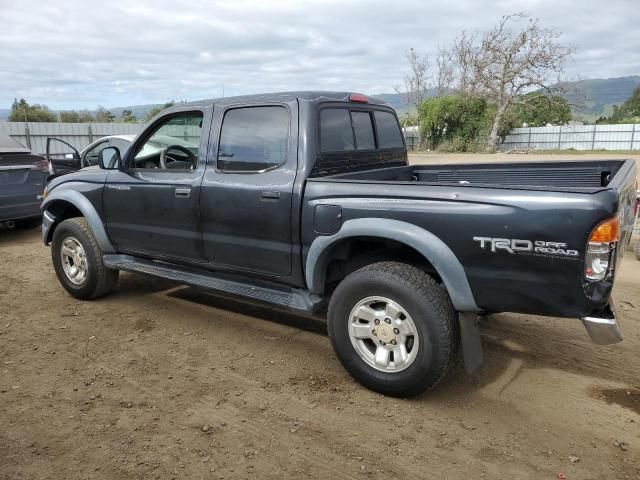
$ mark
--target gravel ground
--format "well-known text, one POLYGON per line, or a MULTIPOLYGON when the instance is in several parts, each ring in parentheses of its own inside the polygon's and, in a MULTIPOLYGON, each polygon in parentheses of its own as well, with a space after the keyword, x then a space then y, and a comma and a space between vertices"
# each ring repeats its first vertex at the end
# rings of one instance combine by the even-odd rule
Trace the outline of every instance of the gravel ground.
MULTIPOLYGON (((293 478, 417 478, 440 479, 478 478, 557 479, 562 472, 569 479, 640 479, 640 264, 630 253, 623 259, 614 294, 625 338, 621 344, 605 347, 593 345, 578 321, 511 314, 492 315, 482 326, 486 362, 476 375, 468 377, 459 366, 453 376, 432 392, 411 400, 399 400, 374 394, 354 383, 335 360, 322 322, 224 300, 170 282, 123 273, 116 293, 94 302, 78 302, 67 295, 54 277, 49 249, 41 245, 38 230, 0 232, 0 479, 192 478, 196 479, 293 478)), ((430 154, 416 161, 441 161, 430 154)))

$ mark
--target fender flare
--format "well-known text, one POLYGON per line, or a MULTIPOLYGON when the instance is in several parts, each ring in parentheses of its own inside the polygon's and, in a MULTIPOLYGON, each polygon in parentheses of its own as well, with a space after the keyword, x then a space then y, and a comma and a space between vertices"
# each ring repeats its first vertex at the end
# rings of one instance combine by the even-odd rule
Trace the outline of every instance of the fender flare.
POLYGON ((423 255, 433 266, 444 282, 453 304, 456 310, 462 312, 476 312, 480 311, 473 296, 464 268, 456 256, 446 244, 432 233, 418 226, 405 222, 391 219, 377 218, 363 218, 346 221, 338 232, 332 235, 317 237, 312 243, 307 254, 305 274, 308 288, 311 292, 319 294, 323 293, 324 287, 324 278, 328 259, 327 255, 333 245, 340 241, 348 238, 361 236, 382 238, 397 241, 414 249, 423 255))
POLYGON ((70 203, 80 211, 89 225, 103 253, 115 253, 116 250, 111 243, 107 235, 101 218, 94 207, 88 199, 78 191, 65 189, 52 192, 47 197, 42 204, 41 208, 43 212, 42 237, 45 245, 48 245, 54 228, 59 222, 52 213, 48 211, 48 208, 57 201, 62 201, 70 203))

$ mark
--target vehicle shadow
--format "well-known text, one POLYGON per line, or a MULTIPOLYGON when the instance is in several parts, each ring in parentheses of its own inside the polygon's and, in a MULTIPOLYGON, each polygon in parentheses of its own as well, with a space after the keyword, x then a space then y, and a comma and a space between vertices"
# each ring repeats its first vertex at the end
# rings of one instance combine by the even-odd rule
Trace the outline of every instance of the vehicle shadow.
MULTIPOLYGON (((555 369, 598 379, 608 382, 623 383, 631 386, 638 385, 640 362, 631 343, 609 346, 599 346, 592 343, 578 320, 535 317, 515 314, 491 315, 481 326, 485 360, 479 371, 472 375, 466 375, 461 359, 450 376, 433 390, 419 398, 446 401, 454 396, 472 395, 485 387, 491 387, 491 391, 498 395, 510 386, 525 369, 555 369), (611 369, 612 358, 629 358, 625 369, 611 369)), ((183 287, 167 292, 168 297, 186 301, 288 326, 323 336, 327 335, 323 312, 319 315, 310 317, 259 305, 225 298, 190 287, 183 287)), ((165 285, 157 284, 158 289, 165 285)))
POLYGON ((22 223, 18 222, 14 228, 7 228, 1 225, 0 226, 0 245, 5 244, 11 244, 20 243, 26 241, 38 240, 40 233, 40 221, 29 221, 31 222, 22 223))
POLYGON ((312 333, 327 336, 326 325, 323 312, 316 316, 306 316, 293 313, 286 310, 275 309, 248 302, 244 302, 212 294, 190 287, 186 287, 168 293, 169 297, 188 301, 206 306, 229 311, 243 315, 284 325, 304 330, 312 333))

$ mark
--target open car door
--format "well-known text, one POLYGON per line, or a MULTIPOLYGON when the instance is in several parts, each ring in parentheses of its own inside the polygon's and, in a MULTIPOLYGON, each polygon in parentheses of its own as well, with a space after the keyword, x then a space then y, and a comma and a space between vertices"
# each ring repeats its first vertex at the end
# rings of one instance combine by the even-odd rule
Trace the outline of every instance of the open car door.
POLYGON ((79 170, 81 167, 81 160, 79 152, 71 145, 65 141, 57 138, 48 137, 46 145, 46 159, 48 163, 50 175, 49 179, 79 170))

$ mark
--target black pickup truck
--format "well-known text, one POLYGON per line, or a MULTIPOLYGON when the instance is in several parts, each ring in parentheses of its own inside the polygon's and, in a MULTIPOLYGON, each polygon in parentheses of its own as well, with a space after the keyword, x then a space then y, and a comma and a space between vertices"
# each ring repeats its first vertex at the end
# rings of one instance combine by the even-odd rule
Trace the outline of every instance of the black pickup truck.
POLYGON ((43 241, 51 245, 54 268, 63 287, 75 298, 91 299, 107 294, 116 286, 119 270, 156 275, 237 298, 247 299, 306 314, 326 314, 330 340, 342 364, 360 383, 385 394, 405 396, 417 394, 437 384, 450 369, 461 346, 466 368, 472 372, 483 360, 477 316, 502 311, 581 319, 594 342, 606 344, 622 340, 609 299, 617 267, 631 235, 636 176, 635 162, 623 160, 455 165, 408 165, 406 148, 395 112, 381 100, 347 92, 294 92, 218 99, 175 106, 154 118, 122 157, 117 148, 104 148, 97 165, 51 180, 43 203, 43 241), (148 147, 163 138, 162 149, 148 147))

